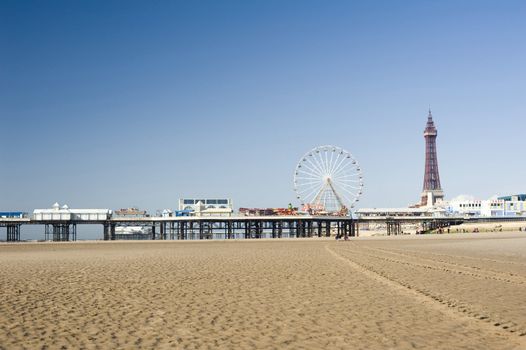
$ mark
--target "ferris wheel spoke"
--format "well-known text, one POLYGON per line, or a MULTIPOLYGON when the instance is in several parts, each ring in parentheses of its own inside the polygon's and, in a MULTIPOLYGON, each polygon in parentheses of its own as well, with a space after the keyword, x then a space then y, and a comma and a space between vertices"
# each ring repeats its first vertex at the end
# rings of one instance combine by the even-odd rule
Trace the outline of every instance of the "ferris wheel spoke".
POLYGON ((301 192, 305 198, 309 198, 310 197, 314 194, 319 192, 322 188, 323 187, 317 186, 313 186, 306 188, 303 190, 301 192))
POLYGON ((330 159, 328 163, 328 173, 330 176, 330 174, 333 166, 335 150, 333 148, 330 153, 330 159))
POLYGON ((316 181, 321 182, 321 180, 319 177, 305 176, 296 176, 294 179, 295 182, 301 182, 299 183, 305 182, 316 181))
POLYGON ((355 197, 356 197, 357 193, 354 192, 348 189, 344 188, 341 189, 344 191, 345 191, 355 197))
POLYGON ((360 191, 362 189, 358 188, 348 188, 350 187, 344 188, 342 186, 341 190, 344 191, 346 191, 348 193, 352 193, 350 194, 357 195, 360 191))
POLYGON ((320 184, 323 182, 319 179, 315 178, 297 178, 296 177, 295 182, 298 186, 302 186, 308 183, 315 183, 320 184))
POLYGON ((349 174, 344 174, 336 177, 340 178, 353 177, 357 177, 361 176, 361 173, 357 172, 349 174))
POLYGON ((322 177, 322 174, 320 172, 312 167, 312 166, 304 164, 299 168, 295 171, 298 173, 301 173, 308 176, 320 178, 322 177))
POLYGON ((315 186, 316 185, 321 187, 322 183, 317 179, 303 179, 305 180, 300 179, 295 182, 296 186, 301 187, 311 186, 315 186))
POLYGON ((320 188, 324 186, 319 184, 321 183, 307 183, 303 184, 296 190, 304 192, 310 189, 311 188, 320 188))
POLYGON ((361 187, 361 185, 357 184, 353 184, 337 182, 334 182, 337 187, 339 188, 343 188, 360 189, 361 187))
POLYGON ((361 186, 361 182, 357 181, 346 181, 334 180, 334 184, 335 183, 342 186, 361 186))
POLYGON ((331 170, 333 160, 334 152, 333 153, 330 149, 327 155, 328 160, 327 165, 329 175, 330 173, 330 168, 331 170))
POLYGON ((323 175, 326 175, 327 173, 326 163, 324 160, 324 152, 322 151, 318 152, 317 153, 317 160, 320 166, 323 170, 323 175))
POLYGON ((314 203, 319 202, 319 198, 323 195, 324 191, 324 190, 323 186, 322 188, 316 188, 315 190, 308 194, 309 195, 305 198, 311 198, 312 196, 312 200, 309 201, 314 203))
POLYGON ((353 198, 349 196, 345 196, 346 200, 346 203, 348 203, 348 206, 346 207, 352 206, 354 202, 354 199, 353 198))
POLYGON ((329 154, 326 150, 324 153, 325 159, 325 163, 326 173, 329 174, 329 169, 330 163, 329 158, 329 154))
POLYGON ((353 165, 352 162, 348 162, 344 161, 347 159, 351 159, 346 156, 345 158, 344 156, 343 163, 342 161, 339 165, 332 173, 333 176, 337 176, 340 173, 345 169, 353 165))
POLYGON ((335 160, 330 169, 330 175, 332 175, 337 166, 346 158, 344 156, 343 159, 340 159, 340 156, 344 153, 338 152, 337 151, 337 155, 335 160))
POLYGON ((345 157, 345 159, 349 160, 351 161, 345 161, 344 159, 344 162, 340 164, 340 166, 336 169, 335 170, 333 174, 336 174, 343 169, 350 167, 352 167, 356 165, 357 164, 353 164, 353 162, 352 158, 345 157))
POLYGON ((302 183, 302 185, 304 188, 311 187, 321 187, 319 181, 314 182, 302 183))
POLYGON ((312 174, 316 174, 321 177, 323 176, 321 172, 316 168, 312 166, 305 162, 302 163, 300 170, 301 168, 304 172, 312 174), (308 169, 308 171, 304 170, 307 169, 308 169), (304 168, 306 169, 303 169, 304 168))
POLYGON ((346 171, 350 171, 354 165, 351 163, 347 163, 343 165, 332 175, 335 177, 339 176, 344 170, 346 171))
POLYGON ((323 177, 323 174, 318 170, 312 166, 311 165, 303 164, 304 168, 305 166, 304 172, 310 175, 310 176, 314 176, 320 179, 323 177))
POLYGON ((339 189, 344 190, 350 192, 358 192, 362 189, 359 187, 343 186, 339 186, 339 189))
POLYGON ((362 182, 358 179, 334 179, 335 182, 338 182, 348 184, 359 184, 362 182))
POLYGON ((309 158, 309 162, 311 163, 314 168, 318 170, 318 174, 322 177, 324 176, 324 172, 322 164, 319 162, 318 155, 317 153, 313 152, 311 158, 309 158))
POLYGON ((363 186, 359 185, 361 186, 356 186, 353 184, 348 184, 336 183, 339 187, 346 188, 350 188, 359 190, 363 186))
POLYGON ((358 178, 346 178, 340 179, 342 178, 337 178, 333 180, 336 181, 344 183, 358 183, 356 184, 363 182, 358 178))
POLYGON ((318 173, 319 176, 322 176, 322 172, 321 171, 312 161, 312 156, 313 158, 312 152, 308 152, 310 153, 304 155, 301 160, 298 167, 302 165, 306 165, 307 167, 311 168, 311 171, 318 173), (313 167, 314 170, 312 170, 313 167))
POLYGON ((323 182, 318 178, 308 177, 296 177, 294 181, 300 186, 301 186, 306 183, 315 182, 316 182, 320 184, 323 182))
POLYGON ((334 167, 338 161, 339 159, 339 152, 334 158, 334 153, 335 153, 334 151, 331 155, 331 161, 329 167, 329 176, 331 176, 333 171, 334 167))
POLYGON ((300 192, 297 192, 301 197, 307 200, 308 199, 312 197, 315 192, 316 194, 319 190, 319 188, 310 188, 300 192))
MULTIPOLYGON (((313 162, 310 158, 306 158, 307 160, 314 169, 316 169, 316 173, 321 177, 323 177, 323 171, 319 165, 318 166, 317 162, 313 162)), ((315 157, 314 154, 312 157, 316 158, 315 157)))
POLYGON ((335 173, 340 166, 345 162, 345 159, 347 159, 346 155, 342 152, 339 153, 338 157, 342 156, 340 160, 335 165, 331 171, 331 175, 335 173))

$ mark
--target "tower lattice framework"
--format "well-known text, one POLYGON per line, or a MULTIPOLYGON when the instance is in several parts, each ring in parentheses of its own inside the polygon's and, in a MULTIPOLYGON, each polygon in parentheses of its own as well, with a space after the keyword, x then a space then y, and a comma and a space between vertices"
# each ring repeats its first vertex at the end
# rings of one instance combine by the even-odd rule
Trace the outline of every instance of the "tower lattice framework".
POLYGON ((424 129, 425 147, 425 169, 423 187, 421 198, 421 205, 426 206, 434 205, 438 200, 442 200, 444 196, 440 181, 436 146, 437 130, 434 123, 431 110, 429 110, 428 118, 425 130, 424 129))

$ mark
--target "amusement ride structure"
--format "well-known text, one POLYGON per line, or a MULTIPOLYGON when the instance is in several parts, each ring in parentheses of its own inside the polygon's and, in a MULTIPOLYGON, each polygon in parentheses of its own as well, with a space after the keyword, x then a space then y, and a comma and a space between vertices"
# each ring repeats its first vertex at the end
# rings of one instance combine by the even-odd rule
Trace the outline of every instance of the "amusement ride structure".
POLYGON ((303 209, 311 214, 328 214, 342 216, 346 216, 359 200, 363 190, 363 177, 360 166, 351 153, 337 146, 327 145, 314 148, 305 154, 297 164, 294 174, 294 189, 303 209))

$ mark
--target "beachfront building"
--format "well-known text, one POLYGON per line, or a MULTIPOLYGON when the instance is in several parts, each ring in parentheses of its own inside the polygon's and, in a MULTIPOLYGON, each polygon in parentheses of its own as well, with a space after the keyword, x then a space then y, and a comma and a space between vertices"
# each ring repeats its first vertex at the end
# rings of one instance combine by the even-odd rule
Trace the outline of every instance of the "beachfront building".
POLYGON ((113 211, 113 217, 118 218, 140 218, 147 217, 149 216, 147 212, 148 211, 137 209, 139 208, 132 207, 130 208, 124 208, 118 209, 113 211))
POLYGON ((423 208, 419 207, 417 208, 364 208, 358 209, 355 213, 358 218, 368 218, 373 217, 377 218, 390 217, 419 217, 428 216, 428 208, 423 208))
POLYGON ((457 215, 467 217, 509 217, 526 216, 526 194, 518 194, 520 195, 515 195, 499 197, 496 199, 483 200, 467 199, 463 198, 451 200, 448 204, 447 208, 447 212, 452 215, 457 215))
POLYGON ((185 211, 190 213, 190 215, 197 216, 231 216, 233 212, 233 204, 231 199, 217 199, 189 198, 179 199, 179 211, 185 211))
POLYGON ((2 218, 6 219, 4 218, 18 219, 27 217, 27 213, 26 212, 18 211, 2 211, 4 212, 0 212, 0 219, 2 218))
POLYGON ((436 207, 419 207, 397 208, 364 208, 358 209, 355 213, 358 218, 374 218, 378 219, 383 218, 397 217, 401 217, 409 219, 413 218, 434 217, 444 217, 446 214, 446 210, 442 207, 434 206, 436 207))

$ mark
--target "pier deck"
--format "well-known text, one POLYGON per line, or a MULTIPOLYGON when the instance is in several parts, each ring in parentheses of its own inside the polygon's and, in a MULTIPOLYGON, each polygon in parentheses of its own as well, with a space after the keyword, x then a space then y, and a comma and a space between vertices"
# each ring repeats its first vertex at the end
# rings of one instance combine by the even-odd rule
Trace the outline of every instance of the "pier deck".
POLYGON ((7 241, 21 241, 21 225, 44 225, 44 240, 62 241, 77 240, 77 225, 103 225, 103 240, 127 239, 178 240, 196 239, 277 238, 320 237, 334 235, 344 238, 358 235, 358 227, 356 219, 349 217, 292 215, 294 216, 231 216, 199 217, 195 216, 177 217, 118 217, 105 220, 33 220, 29 218, 16 218, 0 219, 0 227, 7 227, 8 232, 7 241), (146 235, 142 234, 117 234, 115 228, 119 226, 138 226, 151 228, 151 233, 146 235))

